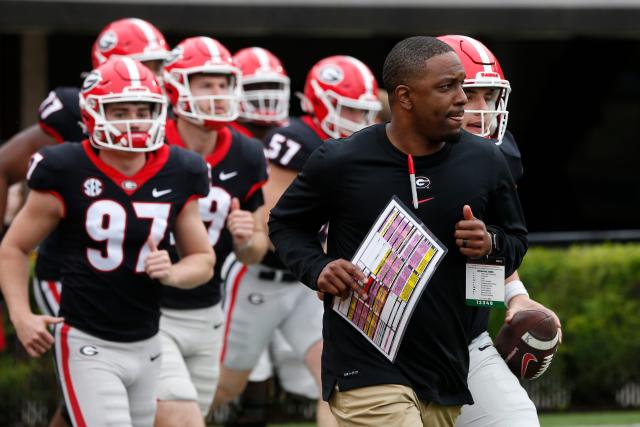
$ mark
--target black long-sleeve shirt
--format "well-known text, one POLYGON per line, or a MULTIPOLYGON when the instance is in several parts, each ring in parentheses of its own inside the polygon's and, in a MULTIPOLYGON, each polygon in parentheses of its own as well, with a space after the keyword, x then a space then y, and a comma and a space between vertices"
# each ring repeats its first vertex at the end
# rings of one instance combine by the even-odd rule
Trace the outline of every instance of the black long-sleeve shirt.
MULTIPOLYGON (((327 401, 337 381, 340 390, 380 384, 402 384, 411 386, 420 398, 446 405, 458 405, 473 402, 466 383, 469 359, 468 344, 477 309, 465 305, 465 257, 460 254, 454 239, 455 224, 462 219, 462 206, 469 203, 475 216, 483 220, 490 230, 500 235, 503 245, 497 256, 504 257, 508 276, 518 267, 527 249, 526 229, 515 187, 506 163, 498 148, 483 139, 464 132, 459 143, 446 145, 435 154, 413 158, 419 185, 418 198, 423 201, 415 213, 449 250, 417 304, 394 364, 385 358, 354 328, 331 309, 331 296, 326 296, 323 326, 324 348, 322 362, 323 396, 327 401)), ((314 290, 318 276, 327 263, 338 258, 351 259, 374 221, 393 195, 398 196, 407 206, 411 206, 411 192, 407 167, 407 156, 392 145, 387 136, 384 125, 376 125, 361 131, 344 140, 326 142, 314 152, 299 175, 272 210, 269 224, 271 240, 284 263, 302 282, 314 290), (328 237, 328 254, 324 254, 317 240, 317 231, 326 222, 330 223, 328 237)))

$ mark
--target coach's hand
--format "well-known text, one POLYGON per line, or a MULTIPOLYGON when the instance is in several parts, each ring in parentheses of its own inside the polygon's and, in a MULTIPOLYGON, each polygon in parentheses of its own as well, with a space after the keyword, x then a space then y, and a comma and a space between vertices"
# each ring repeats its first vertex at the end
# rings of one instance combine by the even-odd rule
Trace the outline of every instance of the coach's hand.
POLYGON ((165 250, 158 250, 156 243, 150 235, 147 241, 150 251, 144 263, 145 271, 150 278, 159 280, 164 285, 172 285, 172 264, 168 252, 165 250))
POLYGON ((480 258, 490 253, 491 249, 491 238, 483 221, 474 217, 470 205, 464 205, 463 210, 463 220, 459 221, 455 226, 455 233, 454 235, 456 244, 462 254, 470 258, 480 258))
POLYGON ((319 291, 343 298, 349 295, 350 291, 355 291, 363 299, 369 298, 361 285, 366 279, 363 273, 349 261, 342 259, 338 259, 327 264, 321 272, 317 281, 317 286, 319 291))
POLYGON ((49 325, 61 323, 65 320, 60 317, 54 317, 46 315, 36 315, 32 313, 28 313, 13 321, 18 338, 28 353, 30 357, 38 357, 45 353, 54 344, 54 339, 49 330, 49 325))
POLYGON ((236 248, 243 248, 249 245, 254 232, 255 227, 253 214, 251 212, 240 209, 240 203, 238 199, 234 197, 231 202, 230 212, 227 219, 227 227, 233 238, 233 243, 236 248))

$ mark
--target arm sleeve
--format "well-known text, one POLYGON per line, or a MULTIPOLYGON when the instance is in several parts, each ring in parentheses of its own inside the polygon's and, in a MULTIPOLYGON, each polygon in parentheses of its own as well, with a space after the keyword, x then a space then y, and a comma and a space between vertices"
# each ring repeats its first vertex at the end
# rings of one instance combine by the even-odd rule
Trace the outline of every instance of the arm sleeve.
POLYGON ((501 244, 500 250, 492 252, 492 256, 505 258, 505 277, 510 276, 520 266, 528 247, 527 230, 522 210, 514 182, 505 159, 498 150, 494 150, 494 160, 496 164, 496 185, 494 191, 490 194, 489 213, 487 217, 487 230, 496 234, 501 244))
POLYGON ((318 230, 329 220, 330 200, 329 196, 330 192, 329 171, 335 168, 327 155, 329 144, 324 144, 312 154, 299 175, 285 192, 271 212, 269 223, 269 235, 276 249, 276 253, 287 267, 300 281, 312 289, 317 289, 317 279, 321 271, 332 259, 323 252, 318 236, 318 230))
POLYGON ((264 197, 262 189, 266 182, 268 177, 267 172, 267 164, 261 144, 256 140, 255 146, 252 146, 251 155, 251 164, 255 173, 252 180, 253 182, 242 199, 241 202, 242 209, 252 212, 255 212, 260 206, 264 205, 264 197))
POLYGON ((84 135, 80 123, 81 119, 80 115, 77 88, 58 88, 48 94, 47 98, 39 106, 39 118, 38 123, 41 129, 60 143, 67 141, 78 142, 84 140, 84 135))
POLYGON ((199 163, 194 174, 193 187, 193 195, 200 197, 205 197, 209 194, 211 178, 211 170, 208 164, 201 158, 199 158, 199 163))
POLYGON ((30 159, 27 174, 27 181, 29 188, 35 190, 57 192, 59 191, 57 179, 56 179, 59 174, 57 168, 55 166, 55 157, 47 147, 33 154, 30 159))

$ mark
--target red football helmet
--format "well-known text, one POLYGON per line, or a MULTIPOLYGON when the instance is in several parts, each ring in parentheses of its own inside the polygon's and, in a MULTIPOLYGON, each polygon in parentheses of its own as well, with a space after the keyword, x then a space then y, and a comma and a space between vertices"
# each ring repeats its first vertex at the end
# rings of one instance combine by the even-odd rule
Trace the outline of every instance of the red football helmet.
POLYGON ((92 64, 95 69, 112 57, 129 57, 141 61, 165 60, 169 53, 168 46, 162 33, 154 26, 148 22, 137 18, 127 18, 110 23, 101 31, 92 47, 92 64))
POLYGON ((167 110, 166 101, 160 86, 151 70, 139 62, 127 57, 113 59, 95 69, 86 77, 80 90, 80 109, 82 118, 91 142, 95 147, 134 152, 148 152, 160 148, 164 142, 164 130, 167 110), (108 120, 106 116, 106 105, 115 103, 149 103, 151 112, 149 119, 108 120))
POLYGON ((477 88, 495 88, 492 98, 486 102, 489 108, 485 110, 471 110, 465 109, 465 114, 479 115, 479 130, 477 134, 481 136, 494 139, 498 145, 502 143, 502 139, 507 128, 508 116, 507 104, 511 89, 509 81, 505 79, 500 65, 496 57, 484 44, 470 37, 458 35, 446 35, 437 38, 451 46, 459 57, 465 69, 466 77, 463 85, 464 89, 477 88))
POLYGON ((359 60, 350 56, 331 56, 320 61, 314 65, 308 74, 304 90, 304 95, 300 96, 302 109, 313 116, 325 133, 334 138, 345 137, 361 129, 374 123, 377 112, 382 108, 378 96, 378 86, 375 78, 369 68, 359 60))
POLYGON ((233 56, 233 60, 242 73, 242 92, 240 106, 240 118, 248 121, 266 124, 281 123, 289 117, 290 80, 285 71, 280 60, 268 50, 258 47, 243 48, 233 56))
POLYGON ((193 123, 213 129, 217 129, 237 119, 239 112, 239 104, 241 93, 241 71, 236 67, 228 50, 218 41, 208 37, 194 37, 183 40, 172 52, 169 59, 165 62, 164 71, 165 90, 172 105, 175 114, 193 123), (228 83, 225 93, 218 94, 194 95, 190 84, 190 77, 201 74, 227 77, 228 83))

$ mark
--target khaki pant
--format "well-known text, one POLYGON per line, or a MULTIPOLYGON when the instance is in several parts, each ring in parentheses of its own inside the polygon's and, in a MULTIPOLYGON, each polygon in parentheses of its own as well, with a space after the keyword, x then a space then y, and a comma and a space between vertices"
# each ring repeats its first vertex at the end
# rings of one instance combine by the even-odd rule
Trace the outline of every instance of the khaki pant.
POLYGON ((420 400, 410 387, 402 385, 388 384, 382 385, 365 387, 341 392, 336 389, 329 402, 330 407, 340 427, 372 427, 376 426, 385 427, 453 427, 460 412, 460 406, 443 406, 436 403, 420 400))

